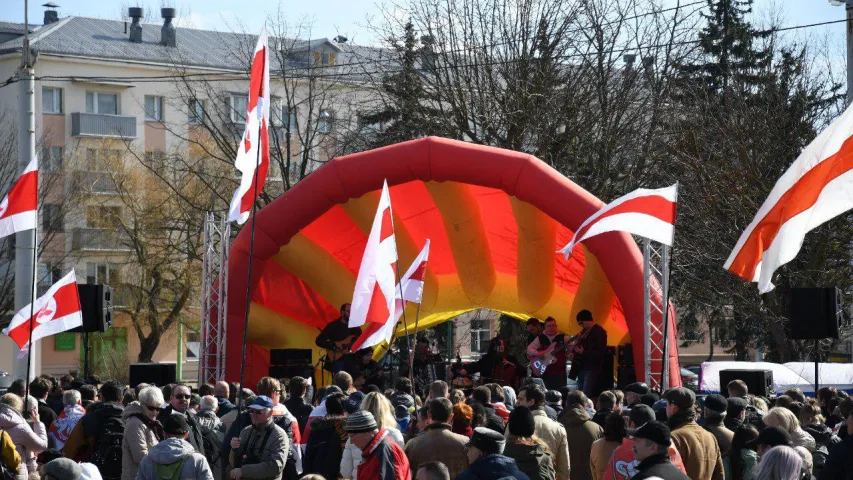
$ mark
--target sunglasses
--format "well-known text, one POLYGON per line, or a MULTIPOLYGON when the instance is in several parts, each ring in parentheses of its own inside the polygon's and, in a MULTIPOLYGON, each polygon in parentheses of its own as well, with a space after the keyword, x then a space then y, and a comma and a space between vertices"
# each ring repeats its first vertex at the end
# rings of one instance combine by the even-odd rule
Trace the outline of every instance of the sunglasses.
POLYGON ((161 407, 157 407, 146 405, 145 408, 150 411, 155 412, 159 412, 163 410, 161 407))
POLYGON ((179 399, 190 399, 191 397, 191 395, 174 395, 174 398, 179 399))

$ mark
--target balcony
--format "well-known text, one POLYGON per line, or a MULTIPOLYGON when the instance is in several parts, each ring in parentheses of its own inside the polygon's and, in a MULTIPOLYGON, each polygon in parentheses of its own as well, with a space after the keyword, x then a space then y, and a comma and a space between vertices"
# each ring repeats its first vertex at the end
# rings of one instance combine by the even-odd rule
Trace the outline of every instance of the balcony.
POLYGON ((72 249, 77 251, 92 252, 125 252, 130 251, 127 235, 119 230, 107 228, 75 228, 72 232, 72 249))
POLYGON ((73 174, 74 190, 87 194, 118 194, 118 189, 110 173, 105 172, 75 171, 73 174))
POLYGON ((72 120, 72 136, 77 137, 100 137, 133 138, 137 138, 137 118, 130 116, 126 116, 75 112, 71 114, 72 120))

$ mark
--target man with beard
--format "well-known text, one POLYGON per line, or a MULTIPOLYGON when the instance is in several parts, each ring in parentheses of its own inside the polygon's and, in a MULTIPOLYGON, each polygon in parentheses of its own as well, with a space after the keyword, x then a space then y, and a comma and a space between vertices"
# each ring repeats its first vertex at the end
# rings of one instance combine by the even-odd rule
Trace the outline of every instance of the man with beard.
POLYGON ((361 334, 361 329, 354 327, 350 328, 348 325, 351 305, 346 303, 341 306, 340 313, 340 317, 326 325, 316 339, 316 345, 327 350, 327 356, 323 366, 334 374, 346 368, 346 364, 345 356, 351 353, 349 348, 352 344, 361 334))
POLYGON ((508 355, 505 341, 501 337, 497 336, 490 341, 488 352, 473 365, 470 370, 471 373, 479 372, 481 380, 486 379, 497 384, 511 386, 513 389, 518 390, 521 378, 526 377, 526 371, 515 356, 508 355))

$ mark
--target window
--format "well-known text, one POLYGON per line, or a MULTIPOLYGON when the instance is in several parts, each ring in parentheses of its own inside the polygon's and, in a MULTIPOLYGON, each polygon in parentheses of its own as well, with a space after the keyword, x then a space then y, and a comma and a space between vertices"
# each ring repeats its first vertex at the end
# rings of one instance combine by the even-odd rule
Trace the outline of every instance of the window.
POLYGON ((111 229, 116 229, 120 227, 121 207, 115 206, 109 206, 89 205, 86 209, 86 223, 88 228, 111 229))
POLYGON ((248 95, 231 94, 230 97, 231 117, 232 123, 245 123, 246 117, 248 110, 248 95))
POLYGON ((47 262, 39 265, 40 269, 39 275, 41 284, 47 286, 51 286, 62 278, 62 265, 47 262))
POLYGON ((328 52, 314 52, 315 60, 315 64, 321 66, 334 66, 336 61, 336 54, 328 52))
POLYGON ((115 286, 120 282, 120 277, 118 267, 118 265, 109 263, 87 263, 87 284, 107 284, 115 286))
POLYGON ((163 97, 159 96, 144 96, 145 106, 145 121, 154 121, 159 122, 163 120, 163 97))
POLYGON ((118 95, 113 93, 95 92, 86 92, 86 109, 87 113, 106 114, 116 115, 119 113, 118 102, 118 95))
POLYGON ((200 354, 200 335, 198 331, 190 330, 186 332, 186 336, 185 347, 186 347, 185 358, 188 361, 198 361, 200 354))
POLYGON ((192 99, 189 104, 189 124, 202 124, 206 117, 204 105, 204 100, 192 99))
POLYGON ((297 128, 296 109, 292 109, 287 106, 283 104, 280 111, 281 117, 281 125, 288 131, 292 131, 297 128))
POLYGON ((62 167, 63 147, 54 146, 44 148, 41 159, 41 168, 46 172, 53 172, 60 171, 62 167))
POLYGON ((319 113, 318 128, 319 133, 323 134, 327 134, 332 131, 333 123, 334 118, 332 112, 328 110, 324 110, 319 113))
POLYGON ((42 113, 58 114, 62 114, 62 90, 58 88, 48 87, 43 87, 42 92, 42 113))
POLYGON ((63 226, 63 219, 61 213, 61 206, 54 204, 45 204, 42 213, 42 229, 46 232, 60 232, 64 231, 63 226))
POLYGON ((122 151, 117 149, 102 149, 86 148, 86 166, 88 171, 95 172, 107 172, 111 170, 110 166, 117 166, 117 163, 121 161, 122 151))
POLYGON ((471 352, 487 353, 490 338, 490 320, 472 320, 470 324, 471 340, 471 352))

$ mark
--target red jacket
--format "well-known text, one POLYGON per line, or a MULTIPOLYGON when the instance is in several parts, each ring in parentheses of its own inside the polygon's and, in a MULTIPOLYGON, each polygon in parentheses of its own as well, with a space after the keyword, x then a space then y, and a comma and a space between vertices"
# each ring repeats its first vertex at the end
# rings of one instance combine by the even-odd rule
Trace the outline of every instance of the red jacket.
POLYGON ((410 464, 402 448, 395 442, 388 438, 388 432, 382 428, 362 452, 363 462, 357 466, 356 476, 361 479, 398 480, 411 480, 410 464))
MULTIPOLYGON (((616 448, 607 464, 602 480, 627 480, 632 478, 637 474, 636 467, 639 463, 631 447, 635 441, 629 438, 624 438, 621 446, 616 448)), ((686 474, 682 459, 677 449, 671 444, 668 449, 670 459, 672 463, 677 469, 686 474)))

